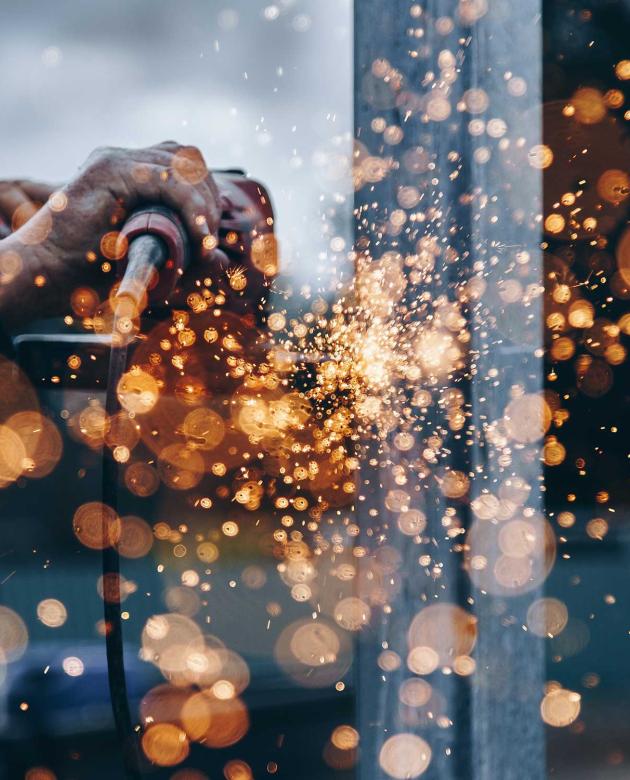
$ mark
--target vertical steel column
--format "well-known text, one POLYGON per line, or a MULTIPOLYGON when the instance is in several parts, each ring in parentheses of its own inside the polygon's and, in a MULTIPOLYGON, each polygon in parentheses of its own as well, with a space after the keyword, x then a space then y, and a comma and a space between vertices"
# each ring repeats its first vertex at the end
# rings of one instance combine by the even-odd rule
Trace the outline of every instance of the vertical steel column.
MULTIPOLYGON (((398 187, 413 183, 421 188, 425 202, 441 208, 444 218, 433 221, 428 231, 439 242, 457 247, 458 257, 450 272, 454 286, 464 277, 488 278, 488 287, 467 309, 472 364, 465 388, 474 441, 453 467, 472 473, 470 503, 510 473, 490 454, 484 440, 490 422, 501 418, 517 383, 528 394, 542 391, 541 298, 534 289, 542 284, 540 245, 541 175, 528 161, 528 150, 541 143, 540 111, 542 94, 541 0, 514 3, 507 0, 355 0, 355 136, 373 156, 393 163, 382 180, 359 188, 355 198, 355 239, 357 250, 376 258, 389 250, 409 252, 424 228, 392 237, 384 227, 391 213, 399 208, 398 187), (451 87, 451 114, 446 121, 426 117, 426 98, 433 86, 426 73, 434 70, 437 53, 443 49, 457 50, 458 82, 451 87), (532 300, 518 310, 502 311, 494 283, 521 263, 526 267, 522 275, 532 300), (485 158, 485 139, 470 132, 471 118, 504 120, 511 152, 485 158), (398 90, 383 89, 372 75, 375 61, 385 60, 401 80, 398 90), (462 94, 468 89, 482 89, 488 97, 488 110, 472 115, 461 107, 462 94), (404 139, 392 148, 372 126, 375 116, 404 129, 404 139), (411 176, 400 161, 416 150, 425 162, 411 176), (461 158, 457 176, 451 177, 450 157, 455 150, 461 158), (496 220, 488 220, 489 210, 496 212, 496 220), (467 13, 479 18, 471 24, 467 13), (505 91, 512 78, 513 91, 505 91)), ((475 589, 457 556, 440 540, 443 571, 441 593, 418 575, 417 552, 406 539, 389 540, 403 559, 403 584, 390 616, 376 616, 372 634, 359 636, 357 666, 357 716, 361 737, 360 780, 388 777, 378 764, 379 750, 388 736, 411 728, 400 720, 398 685, 410 673, 404 667, 384 676, 375 662, 383 647, 402 649, 409 622, 427 600, 437 597, 465 606, 479 620, 475 675, 443 681, 442 692, 453 727, 420 734, 430 743, 434 758, 423 777, 442 780, 542 780, 545 776, 544 732, 538 709, 545 679, 543 641, 523 629, 527 607, 542 592, 538 580, 521 596, 475 589)), ((542 467, 536 457, 519 472, 532 488, 527 503, 528 515, 543 535, 542 467)), ((377 506, 387 478, 378 466, 362 464, 362 489, 371 495, 371 506, 377 506)), ((439 539, 443 499, 431 492, 427 499, 428 530, 439 539)), ((374 520, 357 506, 364 535, 374 533, 374 520)), ((466 523, 475 521, 470 510, 466 523)))
MULTIPOLYGON (((525 630, 527 607, 544 592, 541 580, 517 598, 498 593, 475 594, 475 612, 478 618, 479 636, 476 652, 478 674, 472 685, 471 730, 471 776, 477 780, 541 780, 546 776, 544 727, 539 710, 545 679, 544 640, 525 630)), ((525 0, 521 3, 496 4, 497 13, 487 15, 473 43, 471 81, 487 92, 491 106, 504 108, 501 116, 507 123, 511 137, 522 139, 526 153, 542 143, 542 0, 525 0), (505 98, 506 73, 522 79, 527 91, 517 102, 505 98)), ((496 293, 488 291, 471 312, 473 341, 472 348, 476 356, 476 374, 470 385, 473 414, 476 427, 481 430, 509 404, 512 387, 519 387, 528 393, 541 394, 544 381, 542 347, 543 328, 542 295, 532 294, 529 306, 507 307, 505 312, 498 312, 496 293), (488 382, 489 371, 497 378, 488 382), (511 316, 511 323, 499 322, 511 316)), ((541 241, 542 227, 536 216, 542 212, 542 174, 520 155, 515 157, 505 186, 505 172, 494 160, 472 172, 490 199, 496 196, 501 205, 499 222, 493 227, 480 218, 477 244, 491 247, 499 270, 526 254, 530 257, 523 287, 529 284, 543 286, 541 241)), ((521 466, 520 474, 532 488, 526 504, 531 513, 530 520, 542 540, 545 532, 542 460, 537 459, 521 466)), ((487 448, 474 447, 471 451, 472 470, 483 470, 487 486, 501 479, 501 465, 488 457, 487 448)))

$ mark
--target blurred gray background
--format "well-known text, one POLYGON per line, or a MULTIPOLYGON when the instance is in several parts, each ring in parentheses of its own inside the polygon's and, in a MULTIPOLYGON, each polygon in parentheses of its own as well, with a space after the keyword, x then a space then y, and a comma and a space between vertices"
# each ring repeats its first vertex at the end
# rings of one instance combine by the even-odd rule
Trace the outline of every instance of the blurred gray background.
POLYGON ((144 0, 112 0, 105 2, 25 0, 0 4, 0 65, 1 71, 0 178, 28 177, 61 182, 71 176, 96 145, 143 146, 169 139, 200 146, 210 167, 242 167, 267 185, 274 199, 284 272, 296 282, 316 284, 317 275, 325 268, 331 235, 322 232, 321 210, 333 199, 341 213, 334 232, 349 231, 351 207, 349 171, 342 158, 350 151, 352 120, 352 0, 144 0))

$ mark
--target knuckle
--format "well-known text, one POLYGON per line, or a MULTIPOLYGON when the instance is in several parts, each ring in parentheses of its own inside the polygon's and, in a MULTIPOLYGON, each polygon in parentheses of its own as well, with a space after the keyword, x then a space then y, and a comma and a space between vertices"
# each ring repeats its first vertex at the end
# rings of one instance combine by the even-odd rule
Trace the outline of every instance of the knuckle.
POLYGON ((197 159, 199 163, 205 168, 206 176, 207 174, 207 168, 204 156, 202 152, 198 147, 193 145, 188 147, 189 153, 192 157, 197 159))
POLYGON ((191 190, 189 196, 189 200, 190 206, 192 210, 198 213, 205 213, 207 210, 207 201, 196 188, 191 190))
POLYGON ((109 168, 113 165, 116 160, 116 150, 111 147, 97 147, 90 155, 86 163, 87 170, 99 172, 109 168))
POLYGON ((110 148, 103 146, 99 146, 94 149, 88 157, 88 161, 94 161, 99 160, 106 156, 110 148))

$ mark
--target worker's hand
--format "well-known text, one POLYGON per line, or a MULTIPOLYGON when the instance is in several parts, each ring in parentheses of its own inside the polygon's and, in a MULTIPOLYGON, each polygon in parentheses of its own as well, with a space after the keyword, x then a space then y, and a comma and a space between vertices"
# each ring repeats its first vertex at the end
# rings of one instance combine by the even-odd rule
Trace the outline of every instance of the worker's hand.
MULTIPOLYGON (((86 258, 110 259, 101 240, 106 233, 119 230, 129 212, 140 205, 162 203, 179 212, 185 224, 194 248, 203 254, 212 250, 220 216, 218 191, 199 150, 193 147, 183 147, 171 141, 147 148, 135 150, 112 148, 98 149, 92 153, 75 178, 62 188, 52 194, 44 206, 16 231, 15 239, 30 247, 40 245, 45 254, 59 260, 70 272, 86 264, 86 258)), ((43 191, 32 191, 32 200, 43 191)))
POLYGON ((217 230, 221 213, 218 190, 199 150, 193 147, 185 147, 169 141, 144 149, 103 148, 93 152, 72 181, 54 192, 45 185, 23 182, 4 186, 4 197, 0 197, 0 211, 9 218, 16 232, 0 243, 0 259, 10 257, 12 268, 18 265, 24 269, 15 279, 16 285, 6 285, 0 309, 12 321, 32 316, 35 297, 40 315, 67 308, 70 295, 79 284, 105 288, 114 281, 113 275, 102 273, 103 260, 114 260, 115 240, 102 240, 106 234, 120 230, 128 213, 140 205, 161 203, 175 209, 184 221, 195 254, 207 260, 215 251, 217 230), (33 280, 41 280, 37 287, 42 292, 33 297, 33 280), (14 306, 9 300, 21 300, 20 306, 14 306), (44 206, 37 207, 48 196, 44 206))

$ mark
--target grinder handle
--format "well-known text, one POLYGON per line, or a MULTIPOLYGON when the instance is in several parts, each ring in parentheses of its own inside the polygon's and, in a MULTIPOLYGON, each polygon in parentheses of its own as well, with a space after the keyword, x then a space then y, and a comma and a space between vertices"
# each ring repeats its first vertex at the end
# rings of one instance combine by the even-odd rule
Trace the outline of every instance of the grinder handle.
POLYGON ((156 205, 138 209, 130 215, 123 226, 118 239, 127 247, 126 258, 121 261, 124 265, 124 272, 118 295, 129 295, 137 300, 146 290, 151 302, 157 303, 167 299, 190 262, 190 249, 188 237, 182 222, 177 213, 168 208, 156 205))

